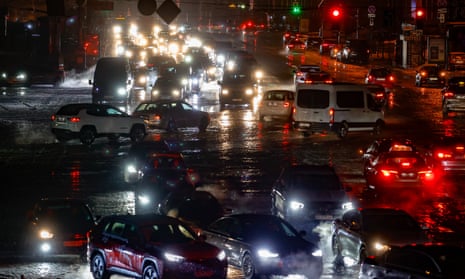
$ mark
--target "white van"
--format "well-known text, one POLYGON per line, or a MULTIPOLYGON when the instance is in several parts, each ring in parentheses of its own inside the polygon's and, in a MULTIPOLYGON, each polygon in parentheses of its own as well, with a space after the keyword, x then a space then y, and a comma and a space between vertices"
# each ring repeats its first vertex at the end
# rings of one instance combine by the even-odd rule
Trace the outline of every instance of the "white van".
POLYGON ((370 131, 378 135, 385 124, 383 107, 375 101, 371 93, 365 86, 351 83, 333 83, 331 84, 298 84, 296 88, 296 93, 292 115, 292 122, 294 129, 307 133, 322 132, 336 132, 340 138, 344 138, 349 131, 370 131))

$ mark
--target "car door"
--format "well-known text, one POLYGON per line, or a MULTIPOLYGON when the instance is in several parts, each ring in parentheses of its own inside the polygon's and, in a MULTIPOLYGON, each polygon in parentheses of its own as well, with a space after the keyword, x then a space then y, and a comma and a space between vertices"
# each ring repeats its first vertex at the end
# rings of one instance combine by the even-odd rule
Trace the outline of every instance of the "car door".
POLYGON ((398 279, 405 278, 411 279, 412 278, 418 279, 435 278, 441 278, 439 269, 433 258, 424 253, 407 249, 394 249, 388 253, 385 259, 383 272, 384 276, 383 278, 394 278, 398 279))
POLYGON ((284 173, 283 171, 276 181, 273 186, 271 196, 272 194, 272 199, 273 205, 272 205, 278 215, 284 215, 281 217, 284 217, 286 208, 285 204, 286 202, 285 190, 286 178, 284 173))
POLYGON ((140 274, 142 271, 142 265, 144 256, 143 241, 142 235, 140 234, 137 225, 127 223, 123 232, 124 243, 118 248, 120 249, 119 256, 119 261, 126 270, 140 274))
POLYGON ((104 249, 106 256, 106 260, 109 267, 123 268, 124 264, 121 261, 121 253, 124 248, 125 243, 126 245, 126 241, 123 236, 123 232, 125 228, 125 223, 118 221, 114 221, 109 227, 107 231, 103 233, 102 241, 105 245, 104 249))
POLYGON ((104 127, 108 133, 129 133, 132 126, 133 121, 131 117, 125 113, 115 108, 111 107, 107 107, 105 110, 105 119, 106 121, 104 127))
POLYGON ((358 210, 354 210, 346 212, 343 216, 341 220, 336 234, 339 251, 343 257, 349 257, 353 259, 358 260, 360 252, 362 240, 361 221, 361 217, 358 210))

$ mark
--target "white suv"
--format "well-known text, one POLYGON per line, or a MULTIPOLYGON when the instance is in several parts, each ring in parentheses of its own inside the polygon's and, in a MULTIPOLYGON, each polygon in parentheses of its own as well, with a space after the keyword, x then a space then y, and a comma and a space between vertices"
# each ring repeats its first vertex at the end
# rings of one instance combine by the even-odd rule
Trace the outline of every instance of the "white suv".
POLYGON ((60 142, 78 138, 83 144, 88 145, 92 144, 97 137, 107 137, 114 142, 120 137, 130 137, 133 142, 137 142, 142 141, 146 134, 146 129, 143 118, 133 117, 122 111, 112 106, 104 104, 78 103, 74 104, 69 104, 62 107, 51 117, 51 131, 60 142))

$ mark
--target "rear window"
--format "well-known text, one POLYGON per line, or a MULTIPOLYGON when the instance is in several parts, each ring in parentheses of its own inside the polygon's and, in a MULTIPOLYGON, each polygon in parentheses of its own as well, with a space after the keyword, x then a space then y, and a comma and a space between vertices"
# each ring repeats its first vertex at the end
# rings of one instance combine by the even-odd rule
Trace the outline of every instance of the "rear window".
POLYGON ((325 90, 306 89, 302 89, 298 91, 297 104, 300 107, 305 108, 309 108, 320 109, 327 108, 329 105, 329 91, 325 90))
POLYGON ((364 108, 364 92, 362 91, 337 91, 336 93, 337 99, 336 103, 339 108, 364 108))
POLYGON ((287 96, 287 99, 292 100, 292 93, 285 91, 271 91, 265 93, 265 98, 266 100, 275 101, 285 101, 287 96))
POLYGON ((62 107, 58 110, 57 115, 69 115, 69 116, 73 115, 77 115, 80 111, 80 110, 84 108, 88 108, 92 107, 92 105, 80 104, 78 105, 67 105, 62 107))

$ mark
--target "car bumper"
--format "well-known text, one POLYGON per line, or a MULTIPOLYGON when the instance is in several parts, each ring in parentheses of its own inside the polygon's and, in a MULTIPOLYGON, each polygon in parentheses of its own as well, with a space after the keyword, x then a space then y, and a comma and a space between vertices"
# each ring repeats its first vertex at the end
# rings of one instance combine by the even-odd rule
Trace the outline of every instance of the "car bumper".
POLYGON ((315 257, 311 255, 300 253, 277 259, 259 260, 257 263, 256 270, 258 274, 271 275, 304 275, 308 278, 320 278, 323 270, 323 263, 321 257, 315 257))
POLYGON ((446 108, 450 111, 464 112, 465 110, 465 98, 463 99, 450 99, 445 102, 445 104, 446 108))

